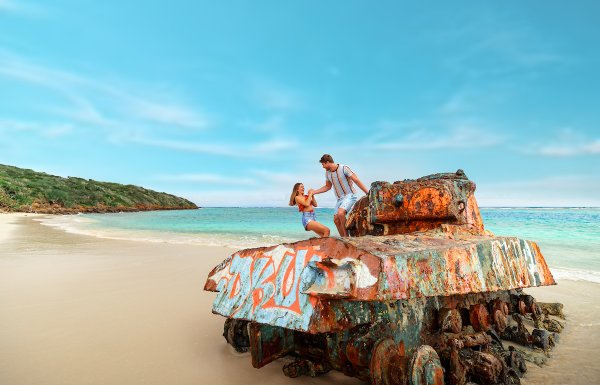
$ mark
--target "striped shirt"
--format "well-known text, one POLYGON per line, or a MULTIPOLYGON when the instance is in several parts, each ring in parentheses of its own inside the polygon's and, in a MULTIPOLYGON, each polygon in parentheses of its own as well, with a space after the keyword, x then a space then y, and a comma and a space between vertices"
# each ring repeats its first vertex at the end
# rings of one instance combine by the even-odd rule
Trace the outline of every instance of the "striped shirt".
POLYGON ((354 174, 352 170, 346 165, 338 164, 337 170, 333 171, 326 170, 326 180, 331 182, 337 198, 338 199, 348 194, 351 194, 356 192, 353 181, 348 178, 354 174))

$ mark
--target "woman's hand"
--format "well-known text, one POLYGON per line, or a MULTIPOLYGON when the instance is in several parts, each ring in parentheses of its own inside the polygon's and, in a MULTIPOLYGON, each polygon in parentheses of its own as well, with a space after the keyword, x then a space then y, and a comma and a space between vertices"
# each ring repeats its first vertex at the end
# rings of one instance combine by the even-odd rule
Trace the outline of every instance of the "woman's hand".
POLYGON ((314 190, 310 189, 312 190, 309 190, 308 199, 307 199, 311 204, 312 206, 317 207, 317 203, 315 198, 314 195, 314 190))

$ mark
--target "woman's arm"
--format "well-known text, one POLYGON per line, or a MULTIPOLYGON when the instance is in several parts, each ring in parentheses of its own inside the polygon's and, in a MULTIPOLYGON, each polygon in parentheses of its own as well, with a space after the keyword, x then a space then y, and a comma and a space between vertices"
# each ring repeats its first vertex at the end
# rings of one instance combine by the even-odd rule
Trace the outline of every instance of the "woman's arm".
POLYGON ((311 203, 313 207, 318 207, 318 205, 316 199, 314 195, 310 195, 309 193, 309 196, 311 203))
POLYGON ((311 200, 299 195, 295 197, 295 201, 303 206, 307 207, 311 205, 311 200))

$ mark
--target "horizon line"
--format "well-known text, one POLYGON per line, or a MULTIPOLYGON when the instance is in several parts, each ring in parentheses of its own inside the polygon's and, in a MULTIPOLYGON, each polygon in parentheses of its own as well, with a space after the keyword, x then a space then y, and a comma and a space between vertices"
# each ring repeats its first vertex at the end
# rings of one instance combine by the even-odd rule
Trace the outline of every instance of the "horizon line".
MULTIPOLYGON (((479 206, 480 209, 513 209, 517 208, 540 209, 546 209, 550 208, 555 209, 600 209, 600 206, 479 206)), ((198 206, 198 209, 207 208, 287 208, 294 209, 296 206, 198 206)), ((335 207, 315 207, 315 209, 332 209, 335 207)))

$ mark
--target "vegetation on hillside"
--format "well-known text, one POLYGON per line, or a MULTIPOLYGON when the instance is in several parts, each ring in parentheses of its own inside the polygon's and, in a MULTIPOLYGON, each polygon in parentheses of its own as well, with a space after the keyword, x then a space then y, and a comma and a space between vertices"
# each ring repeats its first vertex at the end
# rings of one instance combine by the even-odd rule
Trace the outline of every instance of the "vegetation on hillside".
POLYGON ((195 204, 187 200, 170 194, 153 191, 138 186, 96 181, 73 177, 64 178, 30 170, 0 164, 0 210, 9 211, 39 212, 50 213, 101 212, 135 211, 170 209, 189 209, 198 208, 195 204))

